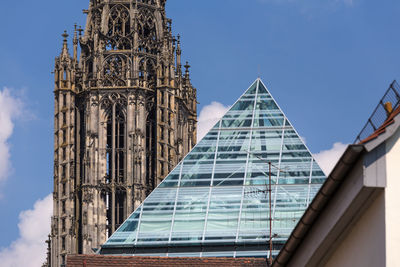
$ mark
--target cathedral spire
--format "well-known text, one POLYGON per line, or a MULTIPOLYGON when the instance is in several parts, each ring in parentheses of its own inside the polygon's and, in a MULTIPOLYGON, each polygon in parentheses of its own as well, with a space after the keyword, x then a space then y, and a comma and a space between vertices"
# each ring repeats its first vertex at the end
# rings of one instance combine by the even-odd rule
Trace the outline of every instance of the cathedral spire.
POLYGON ((181 76, 182 74, 182 68, 181 57, 182 53, 180 41, 180 37, 179 33, 177 37, 176 54, 176 60, 177 76, 181 76))
POLYGON ((70 57, 68 46, 68 40, 69 34, 68 36, 66 29, 62 35, 63 39, 63 46, 61 54, 61 57, 65 58, 66 57, 70 57))
POLYGON ((63 43, 61 52, 59 57, 56 58, 55 65, 55 70, 54 74, 55 74, 56 89, 74 89, 73 74, 74 76, 74 67, 73 60, 70 55, 68 45, 68 38, 69 36, 66 30, 62 35, 63 39, 63 43))
POLYGON ((185 69, 185 78, 188 80, 190 80, 190 67, 191 67, 188 62, 187 60, 186 63, 184 67, 185 69))
POLYGON ((77 64, 78 46, 78 38, 77 31, 78 33, 77 24, 74 25, 74 29, 73 46, 73 56, 74 64, 77 64))

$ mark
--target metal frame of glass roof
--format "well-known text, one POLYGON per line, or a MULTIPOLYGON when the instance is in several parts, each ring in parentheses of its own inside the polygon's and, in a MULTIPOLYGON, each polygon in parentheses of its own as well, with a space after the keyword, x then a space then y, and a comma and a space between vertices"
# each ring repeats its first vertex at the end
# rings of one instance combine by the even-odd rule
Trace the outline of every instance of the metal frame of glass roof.
POLYGON ((144 202, 109 239, 102 247, 100 253, 116 255, 187 256, 268 257, 269 223, 270 214, 268 196, 265 188, 268 183, 268 161, 277 166, 272 172, 272 212, 273 254, 277 254, 287 239, 310 202, 326 178, 310 152, 261 80, 257 79, 237 101, 223 117, 148 197, 144 202))

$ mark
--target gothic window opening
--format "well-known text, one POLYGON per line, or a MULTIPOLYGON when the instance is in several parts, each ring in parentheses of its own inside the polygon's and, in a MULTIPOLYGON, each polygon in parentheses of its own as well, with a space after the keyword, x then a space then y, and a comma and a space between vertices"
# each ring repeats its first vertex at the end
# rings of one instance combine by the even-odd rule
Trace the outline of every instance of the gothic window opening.
POLYGON ((86 79, 88 80, 92 79, 94 75, 93 74, 93 62, 90 58, 89 60, 87 60, 85 65, 86 73, 86 79))
POLYGON ((160 72, 161 77, 165 78, 163 77, 165 77, 165 72, 164 63, 161 63, 161 68, 160 66, 161 74, 160 72))
MULTIPOLYGON (((155 140, 154 140, 157 135, 157 127, 154 126, 154 122, 155 111, 153 110, 151 111, 150 111, 146 119, 146 147, 148 148, 148 152, 146 154, 146 169, 148 170, 146 173, 146 185, 150 185, 152 188, 154 185, 154 180, 156 165, 155 159, 153 156, 153 152, 157 149, 155 140)), ((148 193, 147 191, 146 194, 148 193)))
POLYGON ((111 9, 108 21, 108 31, 107 35, 108 39, 106 43, 106 50, 127 50, 132 48, 130 38, 126 38, 131 34, 130 16, 129 11, 125 6, 121 5, 116 5, 111 9))
POLYGON ((164 176, 165 175, 164 162, 161 162, 160 165, 161 172, 161 176, 164 176))
POLYGON ((104 63, 103 74, 103 85, 108 87, 117 86, 126 86, 126 82, 125 82, 127 74, 126 70, 128 69, 128 60, 126 57, 119 55, 112 55, 107 58, 104 63))
POLYGON ((161 144, 160 149, 161 158, 164 158, 165 157, 164 146, 162 145, 161 144))
POLYGON ((160 140, 164 140, 164 127, 160 127, 160 140))
POLYGON ((156 67, 153 61, 152 60, 148 60, 146 65, 147 69, 146 70, 147 74, 147 78, 148 82, 151 87, 156 85, 156 67))
POLYGON ((66 175, 66 166, 64 165, 62 165, 62 172, 61 170, 62 179, 65 179, 66 175))
POLYGON ((160 110, 161 116, 161 122, 164 122, 164 110, 162 109, 160 110))
POLYGON ((137 27, 137 31, 139 36, 139 52, 153 54, 157 54, 159 44, 157 43, 156 26, 154 15, 150 10, 146 9, 141 9, 139 13, 137 21, 138 21, 137 27))
POLYGON ((127 50, 131 49, 132 43, 131 45, 131 41, 129 38, 119 37, 117 36, 112 39, 108 39, 106 42, 106 47, 105 47, 107 51, 114 50, 127 50))
POLYGON ((156 85, 156 67, 154 61, 151 59, 146 59, 148 60, 142 59, 139 63, 139 73, 138 75, 140 80, 145 81, 147 82, 149 87, 152 87, 156 85))
POLYGON ((119 190, 118 190, 116 194, 116 206, 115 210, 116 228, 117 228, 123 223, 125 219, 126 201, 126 191, 123 189, 119 190))
POLYGON ((67 137, 66 130, 62 130, 63 142, 63 144, 65 144, 67 140, 67 137))
POLYGON ((138 76, 140 80, 144 80, 145 78, 145 62, 143 58, 139 63, 139 71, 138 76))
POLYGON ((66 107, 67 105, 67 96, 65 93, 63 96, 63 107, 66 107))
POLYGON ((125 179, 125 145, 126 131, 125 126, 126 124, 125 115, 122 110, 122 108, 119 104, 115 104, 108 118, 107 123, 107 145, 106 149, 107 153, 107 174, 110 183, 113 179, 117 183, 124 183, 125 179))
POLYGON ((66 119, 66 113, 64 112, 62 113, 63 119, 63 126, 67 124, 66 119))
POLYGON ((113 127, 112 120, 109 119, 107 122, 107 135, 106 154, 106 170, 107 168, 106 177, 106 182, 108 185, 111 181, 111 174, 112 164, 111 162, 112 158, 111 153, 112 155, 112 131, 113 127))
POLYGON ((150 39, 155 41, 156 39, 156 30, 154 16, 150 10, 146 9, 142 9, 139 14, 138 19, 138 29, 139 37, 142 39, 150 39))
MULTIPOLYGON (((117 103, 113 103, 108 115, 107 124, 107 144, 106 148, 107 168, 106 183, 119 186, 126 182, 125 176, 126 164, 126 118, 122 106, 117 103)), ((107 218, 109 233, 110 235, 125 220, 126 206, 126 191, 122 187, 118 187, 116 192, 108 191, 105 195, 107 206, 107 218)))
POLYGON ((122 111, 120 107, 116 111, 115 121, 116 131, 116 151, 117 149, 116 170, 115 177, 117 178, 117 182, 122 183, 124 182, 125 170, 125 116, 122 111))
POLYGON ((111 208, 111 202, 110 204, 111 198, 111 192, 107 191, 108 190, 103 190, 101 194, 102 197, 106 206, 106 233, 107 237, 111 236, 111 227, 112 223, 111 218, 112 217, 111 214, 112 209, 111 208))
POLYGON ((66 150, 65 146, 62 150, 62 156, 63 160, 66 160, 66 150))

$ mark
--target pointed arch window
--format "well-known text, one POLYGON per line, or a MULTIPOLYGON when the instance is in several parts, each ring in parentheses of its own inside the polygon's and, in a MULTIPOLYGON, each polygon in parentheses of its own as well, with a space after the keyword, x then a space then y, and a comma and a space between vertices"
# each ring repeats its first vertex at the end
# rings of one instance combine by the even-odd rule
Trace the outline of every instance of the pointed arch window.
POLYGON ((159 48, 159 44, 157 42, 157 35, 156 20, 153 12, 148 9, 142 8, 139 12, 137 19, 137 31, 139 39, 138 48, 139 52, 154 54, 156 54, 159 48))
POLYGON ((138 74, 139 80, 147 82, 149 87, 155 86, 156 84, 156 66, 155 62, 151 59, 146 59, 144 58, 139 61, 139 72, 138 74))
POLYGON ((129 67, 128 63, 129 61, 125 56, 119 55, 113 55, 106 58, 106 59, 104 63, 103 72, 103 76, 104 80, 103 85, 108 87, 117 86, 126 86, 127 71, 126 71, 129 67))
POLYGON ((106 150, 107 168, 106 183, 109 184, 116 185, 117 189, 116 192, 111 191, 105 192, 105 198, 109 204, 107 210, 107 226, 109 235, 112 234, 126 218, 126 191, 123 186, 126 181, 126 115, 121 104, 113 102, 109 111, 107 122, 107 143, 106 150))
POLYGON ((156 30, 154 14, 148 9, 141 9, 139 14, 138 17, 138 30, 139 38, 142 39, 149 39, 155 41, 156 39, 156 30))
POLYGON ((107 124, 107 173, 109 177, 109 182, 114 181, 117 183, 123 183, 125 179, 125 149, 126 127, 126 122, 125 115, 122 108, 119 104, 114 104, 110 113, 108 117, 107 124))
POLYGON ((131 42, 129 38, 127 38, 131 33, 131 27, 130 16, 128 8, 123 5, 115 5, 111 10, 109 15, 108 24, 108 30, 107 35, 108 39, 106 43, 106 50, 124 50, 131 49, 131 42))

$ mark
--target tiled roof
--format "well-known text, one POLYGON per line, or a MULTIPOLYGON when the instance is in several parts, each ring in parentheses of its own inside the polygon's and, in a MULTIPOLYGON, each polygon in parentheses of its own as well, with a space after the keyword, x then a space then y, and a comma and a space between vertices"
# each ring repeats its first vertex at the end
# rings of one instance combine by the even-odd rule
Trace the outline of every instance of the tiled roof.
POLYGON ((92 255, 68 255, 67 260, 67 267, 112 267, 149 266, 153 267, 162 266, 171 266, 175 267, 184 266, 196 267, 199 266, 238 267, 242 266, 257 267, 267 267, 267 260, 263 258, 179 258, 157 257, 140 257, 114 256, 92 255))
POLYGON ((395 121, 395 117, 399 114, 400 114, 400 105, 397 109, 392 112, 384 123, 373 133, 368 137, 361 141, 360 144, 364 144, 376 138, 380 135, 385 132, 387 127, 391 125, 395 121))

